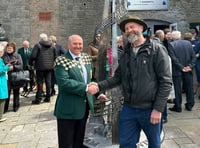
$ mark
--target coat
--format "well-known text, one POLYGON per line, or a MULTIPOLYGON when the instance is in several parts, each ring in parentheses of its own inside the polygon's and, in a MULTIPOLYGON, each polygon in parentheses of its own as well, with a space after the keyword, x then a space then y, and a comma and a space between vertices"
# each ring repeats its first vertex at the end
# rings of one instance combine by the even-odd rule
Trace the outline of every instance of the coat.
POLYGON ((20 49, 19 47, 18 52, 21 56, 23 63, 23 68, 24 70, 28 70, 28 64, 29 66, 28 62, 29 64, 29 59, 32 52, 32 48, 30 48, 32 47, 28 48, 28 53, 26 54, 24 50, 24 47, 21 48, 20 49))
POLYGON ((175 76, 182 76, 182 69, 187 66, 190 66, 191 70, 195 65, 195 59, 196 61, 195 55, 191 42, 187 40, 176 40, 172 42, 171 42, 169 46, 169 50, 173 51, 175 55, 178 60, 178 62, 177 62, 172 59, 172 75, 175 76))
POLYGON ((0 99, 7 99, 8 97, 8 89, 7 80, 6 73, 9 69, 9 66, 4 64, 3 60, 0 58, 0 99))
MULTIPOLYGON (((55 62, 55 75, 58 86, 58 88, 59 94, 58 94, 55 106, 54 115, 59 119, 81 119, 84 117, 86 110, 87 102, 92 112, 94 112, 93 97, 88 93, 86 93, 87 84, 85 83, 80 66, 80 62, 73 59, 71 55, 68 50, 64 55, 58 57, 55 62)), ((82 53, 81 58, 87 71, 87 82, 88 84, 91 80, 92 76, 92 60, 90 56, 85 53, 82 53)))
POLYGON ((65 52, 65 50, 61 45, 57 44, 55 45, 56 51, 56 55, 59 56, 63 55, 65 52))
POLYGON ((24 83, 18 82, 20 83, 15 83, 11 82, 10 77, 12 72, 23 70, 23 64, 22 60, 21 55, 15 52, 14 52, 10 54, 9 54, 6 52, 5 52, 2 58, 5 64, 9 63, 14 60, 18 61, 14 63, 12 63, 12 64, 14 68, 12 71, 8 71, 8 88, 11 89, 16 89, 22 87, 22 84, 24 83))
POLYGON ((54 61, 56 58, 56 51, 55 46, 53 46, 50 42, 46 41, 40 41, 39 43, 34 46, 32 52, 30 56, 29 63, 30 67, 31 66, 35 65, 34 66, 37 72, 38 71, 53 70, 54 66, 54 61))
POLYGON ((170 70, 169 59, 165 47, 160 44, 147 39, 145 43, 139 48, 137 55, 134 54, 130 43, 128 43, 123 54, 120 59, 119 64, 117 68, 113 77, 107 80, 102 81, 98 83, 100 90, 104 90, 122 84, 122 91, 124 98, 124 103, 134 108, 145 109, 155 109, 158 111, 163 112, 164 108, 165 108, 167 99, 169 95, 171 89, 172 81, 170 70))

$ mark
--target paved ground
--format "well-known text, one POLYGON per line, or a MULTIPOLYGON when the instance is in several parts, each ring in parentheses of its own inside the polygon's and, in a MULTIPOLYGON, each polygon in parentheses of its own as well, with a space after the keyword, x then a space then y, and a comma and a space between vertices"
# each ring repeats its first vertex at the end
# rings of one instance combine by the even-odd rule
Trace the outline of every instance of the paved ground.
MULTIPOLYGON (((42 103, 39 105, 31 105, 31 100, 32 102, 34 93, 31 93, 28 98, 21 97, 21 106, 18 112, 12 112, 12 105, 10 105, 10 109, 8 113, 4 114, 7 116, 8 120, 4 122, 0 123, 0 148, 58 148, 57 141, 56 120, 53 115, 53 111, 56 97, 52 97, 51 103, 42 103)), ((196 97, 196 103, 192 111, 190 112, 183 109, 182 113, 176 113, 168 111, 168 123, 164 125, 164 141, 161 148, 200 148, 200 100, 196 97)), ((100 137, 98 132, 94 133, 86 132, 90 139, 86 138, 86 141, 91 144, 95 145, 94 147, 102 148, 107 147, 119 147, 117 146, 111 146, 111 138, 101 137, 99 143, 98 138, 100 137), (93 140, 92 137, 96 137, 93 140)), ((168 108, 173 105, 168 104, 168 108)), ((145 148, 146 146, 145 144, 141 147, 145 148)))

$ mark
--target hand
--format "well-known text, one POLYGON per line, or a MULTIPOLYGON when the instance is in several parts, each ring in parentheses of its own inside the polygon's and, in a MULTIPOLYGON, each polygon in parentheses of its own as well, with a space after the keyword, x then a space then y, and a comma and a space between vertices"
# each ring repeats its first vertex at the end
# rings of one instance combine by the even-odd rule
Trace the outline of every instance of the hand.
POLYGON ((191 67, 187 66, 183 68, 182 71, 184 72, 188 72, 192 71, 191 67))
POLYGON ((162 113, 154 109, 153 110, 151 113, 150 122, 153 124, 157 124, 161 122, 161 119, 162 113))
POLYGON ((108 101, 108 99, 106 95, 104 94, 102 94, 97 98, 102 102, 108 101))
POLYGON ((8 62, 10 63, 8 64, 12 64, 12 65, 17 63, 17 60, 12 60, 8 62))
POLYGON ((97 86, 98 88, 98 84, 95 82, 90 82, 88 85, 88 86, 93 85, 97 86))
POLYGON ((13 65, 10 65, 9 63, 9 71, 12 71, 14 69, 13 65))
POLYGON ((90 83, 86 86, 88 86, 88 91, 86 91, 92 95, 96 94, 99 90, 97 83, 91 82, 93 83, 90 83))

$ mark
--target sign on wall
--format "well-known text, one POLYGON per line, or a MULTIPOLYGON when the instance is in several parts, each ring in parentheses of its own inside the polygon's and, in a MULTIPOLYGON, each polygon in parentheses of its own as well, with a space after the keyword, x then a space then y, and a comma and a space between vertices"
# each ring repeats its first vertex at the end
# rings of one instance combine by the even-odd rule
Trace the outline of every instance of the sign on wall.
POLYGON ((167 10, 168 8, 168 0, 127 0, 127 5, 126 3, 127 10, 167 10))
POLYGON ((172 23, 174 24, 170 24, 170 32, 177 31, 178 30, 177 25, 177 23, 172 23))

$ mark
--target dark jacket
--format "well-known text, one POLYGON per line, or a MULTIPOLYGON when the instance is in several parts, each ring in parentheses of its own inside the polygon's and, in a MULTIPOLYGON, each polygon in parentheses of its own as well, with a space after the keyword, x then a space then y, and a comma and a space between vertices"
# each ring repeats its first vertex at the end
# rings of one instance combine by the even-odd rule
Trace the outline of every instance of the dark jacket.
POLYGON ((52 44, 50 42, 46 41, 40 41, 39 43, 35 45, 32 51, 29 61, 29 65, 33 66, 34 65, 36 70, 39 71, 52 70, 54 67, 54 61, 56 58, 56 50, 54 46, 52 46, 52 44))
POLYGON ((140 48, 136 56, 132 51, 132 48, 129 42, 125 48, 124 54, 121 57, 118 68, 117 68, 113 77, 107 80, 99 82, 100 91, 107 88, 111 88, 117 85, 122 84, 122 91, 124 98, 124 103, 131 106, 131 107, 143 109, 151 109, 153 108, 161 112, 164 110, 166 103, 168 97, 171 89, 172 82, 170 70, 169 60, 167 52, 164 46, 161 45, 150 40, 146 40, 146 41, 140 48))
POLYGON ((190 66, 188 67, 193 68, 195 64, 195 60, 196 60, 193 48, 191 42, 187 40, 178 40, 171 42, 169 46, 169 50, 173 51, 178 61, 179 62, 175 62, 172 58, 172 75, 175 76, 181 76, 182 74, 182 69, 187 66, 190 66))
POLYGON ((22 59, 20 55, 21 54, 19 54, 15 52, 14 52, 10 54, 9 54, 6 52, 5 52, 2 58, 5 64, 9 64, 9 63, 13 65, 14 69, 12 71, 8 71, 8 85, 9 89, 14 89, 19 88, 21 87, 23 83, 14 83, 10 81, 10 76, 12 72, 17 71, 23 70, 23 64, 22 59), (15 62, 10 62, 12 61, 17 61, 15 62))
POLYGON ((65 53, 65 49, 62 47, 63 46, 56 43, 55 47, 56 49, 56 53, 57 57, 63 55, 65 53))

